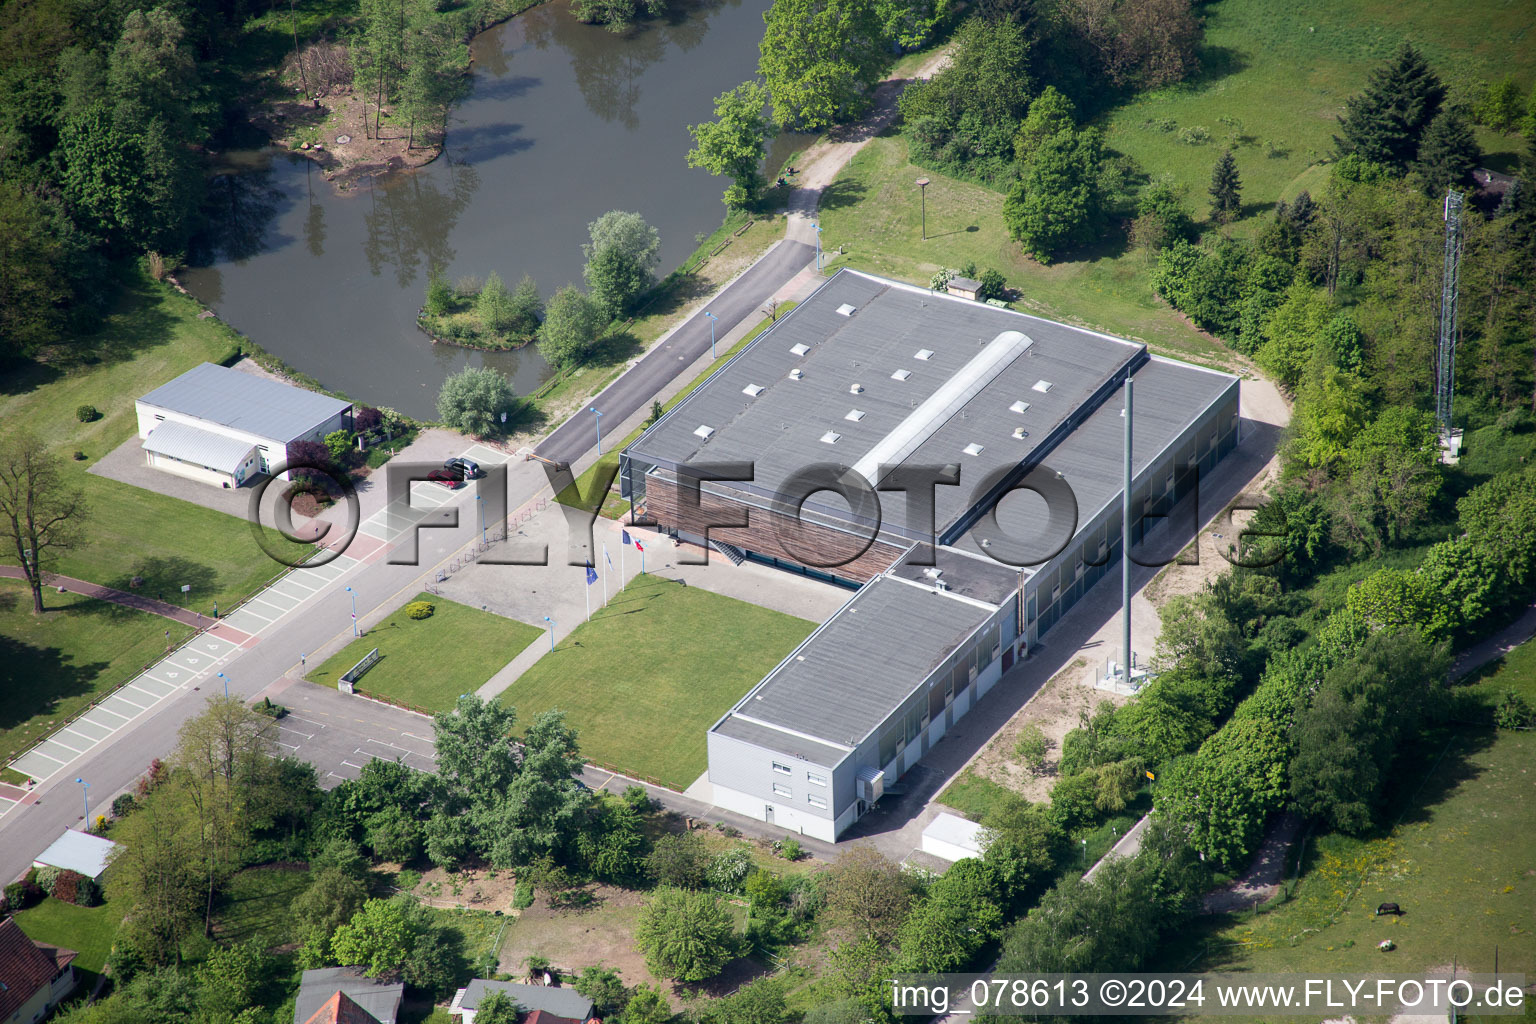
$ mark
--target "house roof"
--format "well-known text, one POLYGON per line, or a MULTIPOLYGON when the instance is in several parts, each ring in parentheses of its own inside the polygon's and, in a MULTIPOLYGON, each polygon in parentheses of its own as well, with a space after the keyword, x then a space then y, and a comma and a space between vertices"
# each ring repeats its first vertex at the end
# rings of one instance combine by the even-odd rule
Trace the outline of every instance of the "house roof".
POLYGON ((11 917, 0 919, 0 1020, 8 1020, 42 988, 49 985, 53 979, 75 956, 73 951, 40 946, 27 936, 11 917))
POLYGON ((580 1019, 558 1016, 543 1010, 534 1010, 525 1020, 522 1024, 584 1024, 580 1019))
POLYGON ((119 845, 107 839, 67 828, 61 836, 36 858, 36 863, 71 870, 93 879, 99 878, 107 866, 112 853, 119 845))
POLYGON ((139 402, 285 443, 307 434, 320 424, 351 407, 351 403, 322 394, 211 363, 203 363, 141 397, 139 402))
POLYGON ((189 463, 232 474, 243 464, 254 448, 252 442, 209 431, 180 421, 164 421, 153 429, 143 443, 144 450, 189 463))
POLYGON ((923 831, 922 836, 923 840, 931 839, 971 851, 979 857, 983 851, 982 837, 983 827, 979 824, 953 814, 945 812, 937 815, 923 831))
POLYGON ((975 292, 981 288, 981 282, 978 280, 960 276, 956 276, 949 279, 947 286, 950 290, 961 290, 975 292))
POLYGON ((378 1024, 395 1024, 403 996, 404 984, 399 982, 391 983, 366 977, 361 967, 352 966, 311 970, 303 973, 295 1004, 294 1024, 309 1024, 315 1016, 338 993, 344 994, 361 1009, 367 1011, 378 1024))
POLYGON ((337 990, 304 1024, 378 1024, 378 1020, 344 993, 337 990))
POLYGON ((477 979, 473 979, 463 991, 461 997, 455 1000, 463 1010, 476 1010, 481 1002, 494 992, 503 992, 524 1011, 543 1011, 547 1014, 585 1022, 592 1014, 593 1002, 573 989, 477 979))

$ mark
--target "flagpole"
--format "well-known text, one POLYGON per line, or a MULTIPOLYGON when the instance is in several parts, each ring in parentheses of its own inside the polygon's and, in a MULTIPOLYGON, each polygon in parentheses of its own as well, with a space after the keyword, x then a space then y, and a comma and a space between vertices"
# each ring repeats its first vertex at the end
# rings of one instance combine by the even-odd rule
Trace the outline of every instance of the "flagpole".
MULTIPOLYGON (((604 596, 603 606, 608 603, 608 594, 606 582, 606 573, 603 574, 602 581, 604 596)), ((611 568, 611 564, 606 547, 606 542, 603 547, 605 558, 605 567, 611 568)))
POLYGON ((584 595, 586 602, 586 617, 587 621, 590 621, 591 614, 590 607, 590 583, 584 579, 584 595))

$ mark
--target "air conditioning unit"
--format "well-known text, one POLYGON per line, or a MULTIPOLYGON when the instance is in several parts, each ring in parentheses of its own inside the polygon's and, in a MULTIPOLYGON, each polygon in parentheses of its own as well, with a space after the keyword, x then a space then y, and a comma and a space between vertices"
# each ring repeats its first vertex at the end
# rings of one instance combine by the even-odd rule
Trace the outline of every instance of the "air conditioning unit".
POLYGON ((858 773, 856 779, 856 787, 859 798, 872 805, 882 797, 884 793, 885 772, 882 770, 871 767, 863 767, 858 773))

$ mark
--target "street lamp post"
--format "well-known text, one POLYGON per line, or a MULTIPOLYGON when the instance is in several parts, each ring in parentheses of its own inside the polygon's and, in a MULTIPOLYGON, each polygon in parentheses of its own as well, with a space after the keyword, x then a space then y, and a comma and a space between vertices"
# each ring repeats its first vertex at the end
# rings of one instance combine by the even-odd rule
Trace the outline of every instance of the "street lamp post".
POLYGON ((77 778, 76 782, 82 785, 83 807, 84 809, 83 820, 86 824, 86 830, 89 831, 89 810, 88 791, 90 783, 84 781, 83 778, 77 778))
POLYGON ((555 626, 555 622, 550 616, 544 616, 542 621, 549 623, 550 649, 552 653, 555 648, 554 632, 555 626))
POLYGON ((709 318, 710 322, 711 344, 711 355, 713 361, 716 357, 716 348, 715 325, 718 319, 713 313, 705 310, 704 315, 709 318))
POLYGON ((589 407, 589 411, 593 413, 595 417, 596 430, 597 436, 597 452, 600 456, 602 453, 601 432, 600 421, 602 413, 593 407, 589 407))
POLYGON ((224 695, 227 699, 229 695, 228 688, 228 679, 225 673, 219 672, 216 677, 223 681, 224 689, 224 695))
POLYGON ((483 495, 477 493, 476 497, 478 514, 482 532, 482 544, 486 544, 486 529, 484 517, 483 495))
POLYGON ((920 189, 922 214, 922 240, 926 241, 926 187, 930 184, 930 180, 926 177, 919 177, 916 182, 920 189))
POLYGON ((351 598, 351 612, 354 638, 360 635, 358 629, 356 609, 356 597, 355 592, 350 585, 344 588, 351 598))
POLYGON ((1086 838, 1080 840, 1082 851, 1082 863, 1085 869, 1087 865, 1086 858, 1086 838))
POLYGON ((821 242, 821 236, 822 230, 818 221, 812 224, 816 234, 817 254, 817 268, 819 272, 823 267, 823 262, 821 242))

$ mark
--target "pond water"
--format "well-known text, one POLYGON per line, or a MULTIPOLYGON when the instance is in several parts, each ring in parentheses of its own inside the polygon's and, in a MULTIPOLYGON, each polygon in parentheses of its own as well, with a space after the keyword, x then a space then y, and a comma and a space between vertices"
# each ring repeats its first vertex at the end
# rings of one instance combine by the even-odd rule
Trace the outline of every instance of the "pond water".
MULTIPOLYGON (((721 220, 724 180, 686 166, 687 125, 712 118, 712 98, 754 75, 767 0, 672 0, 671 13, 618 35, 574 20, 563 1, 536 7, 475 39, 472 90, 451 116, 446 153, 424 169, 385 176, 339 194, 309 160, 275 149, 224 153, 213 184, 212 221, 180 280, 193 294, 262 347, 354 399, 430 419, 440 382, 465 365, 491 366, 507 374, 520 395, 535 389, 551 370, 532 347, 503 354, 432 345, 414 324, 430 268, 440 269, 449 280, 496 271, 509 287, 530 273, 546 295, 566 283, 580 283, 587 224, 611 208, 637 211, 661 232, 663 272, 678 265, 721 220)), ((777 139, 767 165, 775 168, 804 138, 777 139)))

